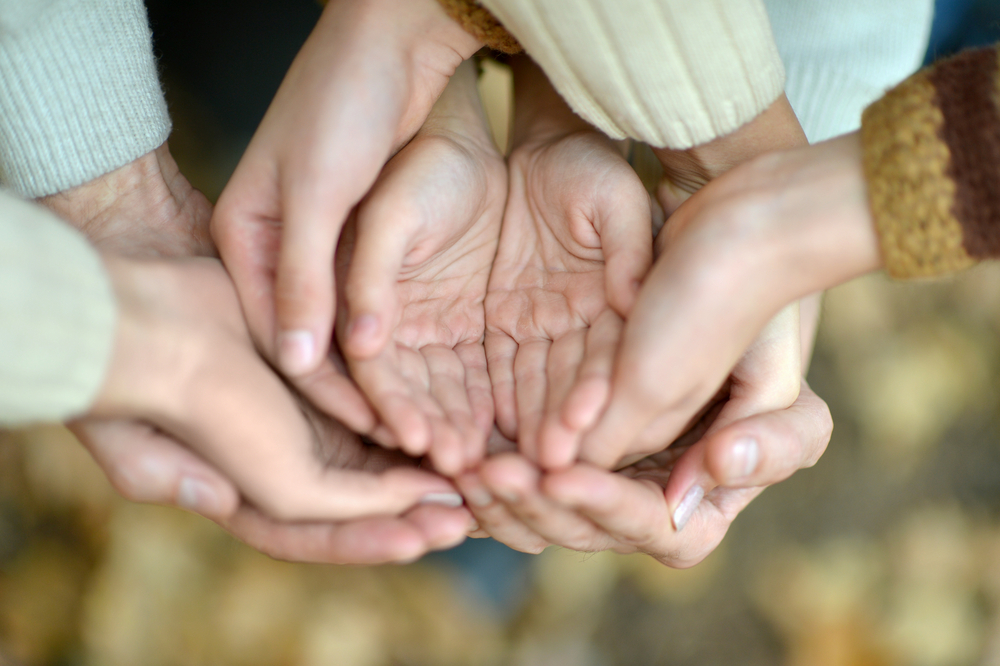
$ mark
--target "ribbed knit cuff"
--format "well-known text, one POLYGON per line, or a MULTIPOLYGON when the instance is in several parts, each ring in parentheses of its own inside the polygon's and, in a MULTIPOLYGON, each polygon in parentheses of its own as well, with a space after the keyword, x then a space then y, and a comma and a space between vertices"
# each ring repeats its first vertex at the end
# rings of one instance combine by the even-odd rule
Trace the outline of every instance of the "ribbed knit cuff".
POLYGON ((738 129, 769 107, 783 93, 784 71, 761 0, 743 0, 739 2, 704 2, 689 0, 480 0, 516 39, 545 72, 556 89, 576 113, 614 139, 630 137, 657 147, 684 149, 703 144, 738 129))
POLYGON ((482 7, 474 0, 437 0, 448 15, 462 26, 464 30, 490 48, 508 54, 515 54, 521 52, 522 48, 517 41, 488 10, 482 7))
POLYGON ((1000 256, 1000 70, 997 47, 967 51, 912 76, 864 111, 861 132, 870 201, 887 271, 895 277, 905 278, 937 275, 963 269, 981 259, 1000 256))
POLYGON ((145 7, 142 0, 7 0, 0 3, 0 182, 29 199, 59 192, 113 171, 161 145, 170 133, 170 121, 158 79, 145 7))
POLYGON ((41 207, 22 201, 5 192, 0 192, 0 321, 0 425, 13 426, 35 422, 63 420, 83 413, 99 393, 112 354, 116 322, 116 306, 111 285, 98 254, 80 234, 41 207))

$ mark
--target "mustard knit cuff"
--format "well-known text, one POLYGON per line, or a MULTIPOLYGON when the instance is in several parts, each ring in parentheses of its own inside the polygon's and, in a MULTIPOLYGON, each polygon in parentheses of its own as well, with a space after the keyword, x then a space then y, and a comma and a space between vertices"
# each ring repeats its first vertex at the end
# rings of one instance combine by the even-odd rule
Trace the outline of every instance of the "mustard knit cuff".
POLYGON ((902 278, 931 276, 957 271, 988 257, 1000 257, 1000 70, 996 47, 968 51, 913 75, 864 111, 861 131, 865 175, 868 183, 870 202, 886 269, 892 276, 902 278))
POLYGON ((492 49, 508 54, 514 54, 522 51, 522 47, 518 42, 487 9, 483 8, 474 0, 437 0, 450 17, 461 25, 464 30, 492 49))

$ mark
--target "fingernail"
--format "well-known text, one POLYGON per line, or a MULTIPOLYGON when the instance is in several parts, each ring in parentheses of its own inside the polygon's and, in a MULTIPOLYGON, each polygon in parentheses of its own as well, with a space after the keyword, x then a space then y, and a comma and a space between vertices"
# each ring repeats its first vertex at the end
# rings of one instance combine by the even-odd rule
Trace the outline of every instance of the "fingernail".
POLYGON ((280 366, 285 373, 293 376, 303 374, 312 368, 316 352, 315 340, 311 332, 303 330, 296 330, 283 333, 279 337, 279 345, 278 352, 280 366))
POLYGON ((694 513, 704 496, 704 491, 699 485, 695 485, 687 492, 682 501, 676 509, 673 515, 673 520, 676 531, 678 532, 682 531, 694 513))
POLYGON ((375 315, 369 314, 364 314, 355 318, 350 324, 348 334, 349 339, 353 342, 363 342, 377 335, 379 328, 379 320, 375 315))
POLYGON ((476 519, 472 518, 467 529, 467 533, 474 533, 480 529, 480 525, 476 519))
POLYGON ((440 505, 450 507, 460 507, 463 503, 463 499, 460 494, 451 492, 437 492, 427 494, 422 497, 419 503, 424 504, 440 505))
MULTIPOLYGON (((171 485, 176 479, 179 471, 173 466, 165 465, 159 457, 148 457, 141 460, 140 464, 141 472, 141 484, 136 487, 158 487, 162 488, 164 492, 168 492, 171 485)), ((136 475, 128 471, 124 471, 134 484, 136 475)))
POLYGON ((473 487, 466 492, 466 498, 473 506, 480 507, 486 507, 493 503, 493 498, 489 492, 483 487, 479 486, 480 487, 473 487))
POLYGON ((744 479, 753 474, 757 467, 759 460, 759 446, 756 440, 750 437, 740 439, 733 444, 729 464, 728 476, 730 481, 736 481, 744 479))
POLYGON ((196 513, 203 514, 216 515, 220 513, 220 501, 213 488, 203 481, 189 477, 183 477, 179 483, 177 495, 177 503, 180 507, 196 513))

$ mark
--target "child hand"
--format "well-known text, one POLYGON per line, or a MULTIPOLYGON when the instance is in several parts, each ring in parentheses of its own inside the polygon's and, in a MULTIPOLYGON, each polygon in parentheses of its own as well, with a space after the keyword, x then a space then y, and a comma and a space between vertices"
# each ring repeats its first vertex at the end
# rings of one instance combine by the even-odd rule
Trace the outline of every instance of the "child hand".
POLYGON ((491 264, 495 254, 506 193, 506 171, 503 159, 492 142, 479 99, 473 62, 461 65, 416 137, 389 162, 346 232, 338 254, 344 295, 340 300, 343 311, 338 318, 338 336, 351 374, 386 425, 378 439, 416 456, 428 453, 437 471, 454 475, 482 458, 486 439, 493 422, 493 405, 483 343, 485 325, 484 302, 491 264))

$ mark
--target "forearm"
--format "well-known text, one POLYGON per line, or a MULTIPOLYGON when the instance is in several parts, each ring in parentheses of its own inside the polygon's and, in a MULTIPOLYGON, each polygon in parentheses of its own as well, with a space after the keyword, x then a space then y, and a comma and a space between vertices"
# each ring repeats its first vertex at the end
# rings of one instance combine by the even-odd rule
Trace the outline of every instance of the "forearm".
POLYGON ((170 121, 158 80, 145 8, 141 0, 58 0, 42 3, 0 3, 0 19, 5 33, 0 42, 0 181, 30 199, 68 189, 116 169, 163 144, 170 131, 170 121))

